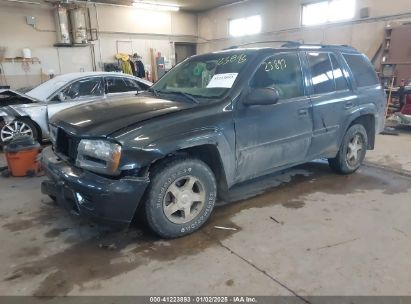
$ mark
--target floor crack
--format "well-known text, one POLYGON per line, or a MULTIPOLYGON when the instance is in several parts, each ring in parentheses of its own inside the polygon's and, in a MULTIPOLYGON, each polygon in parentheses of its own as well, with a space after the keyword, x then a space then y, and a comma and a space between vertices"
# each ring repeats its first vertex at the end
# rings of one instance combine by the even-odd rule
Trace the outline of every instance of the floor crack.
MULTIPOLYGON (((227 246, 223 244, 220 240, 215 240, 220 246, 232 254, 236 256, 249 265, 264 275, 277 284, 284 288, 292 294, 303 302, 309 304, 311 304, 311 302, 301 296, 296 292, 273 276, 266 271, 260 268, 256 265, 239 254, 227 246)), ((205 232, 204 233, 208 238, 212 237, 205 232)))
POLYGON ((355 241, 359 239, 360 238, 357 238, 349 240, 336 243, 331 245, 327 245, 322 247, 317 248, 317 250, 325 249, 334 247, 349 243, 355 241))

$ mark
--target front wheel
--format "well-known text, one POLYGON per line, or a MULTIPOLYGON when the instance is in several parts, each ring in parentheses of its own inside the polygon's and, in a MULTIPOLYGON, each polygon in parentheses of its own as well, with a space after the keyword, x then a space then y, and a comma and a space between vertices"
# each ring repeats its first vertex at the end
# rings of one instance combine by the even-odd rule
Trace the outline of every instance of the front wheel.
POLYGON ((36 127, 32 121, 27 119, 15 119, 14 121, 7 123, 2 124, 0 127, 0 145, 6 144, 17 137, 22 136, 28 136, 38 140, 38 133, 36 127))
POLYGON ((151 181, 148 189, 147 198, 145 205, 145 214, 148 225, 158 235, 165 238, 175 238, 190 234, 200 228, 208 219, 214 207, 217 194, 215 177, 211 169, 203 162, 197 159, 185 158, 176 158, 157 166, 151 173, 151 181))
POLYGON ((343 174, 350 174, 356 172, 360 167, 365 157, 368 144, 368 140, 367 133, 365 129, 362 125, 357 124, 350 127, 347 131, 344 137, 339 151, 336 157, 328 160, 329 164, 332 169, 338 173, 343 174))

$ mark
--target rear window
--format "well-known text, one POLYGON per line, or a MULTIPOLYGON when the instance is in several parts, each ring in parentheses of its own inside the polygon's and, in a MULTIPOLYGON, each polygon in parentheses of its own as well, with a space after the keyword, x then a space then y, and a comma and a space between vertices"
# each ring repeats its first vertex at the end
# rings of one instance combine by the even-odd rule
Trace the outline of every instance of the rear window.
POLYGON ((335 85, 334 81, 333 70, 329 56, 329 54, 327 53, 309 52, 308 57, 309 65, 311 72, 312 81, 314 89, 314 94, 323 94, 333 92, 335 91, 335 85))
POLYGON ((346 61, 354 76, 355 81, 358 87, 365 87, 375 85, 379 83, 379 81, 373 68, 367 59, 362 55, 343 54, 346 61))

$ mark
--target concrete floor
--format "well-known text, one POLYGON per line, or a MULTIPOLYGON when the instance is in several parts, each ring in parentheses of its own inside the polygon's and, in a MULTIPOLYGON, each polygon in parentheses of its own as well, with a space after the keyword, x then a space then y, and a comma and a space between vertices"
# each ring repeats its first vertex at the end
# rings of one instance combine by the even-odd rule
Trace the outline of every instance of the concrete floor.
POLYGON ((411 229, 410 170, 411 134, 410 130, 402 130, 400 136, 378 136, 376 151, 370 153, 366 160, 374 165, 362 167, 357 174, 350 176, 339 176, 332 173, 325 163, 315 162, 290 170, 283 174, 266 178, 238 187, 232 195, 239 198, 252 197, 217 209, 208 223, 201 231, 181 239, 169 241, 160 240, 136 226, 124 233, 109 233, 81 219, 73 218, 40 193, 41 178, 0 178, 0 295, 271 295, 411 295, 411 229), (231 227, 237 230, 219 230, 215 226, 231 227), (385 167, 395 167, 395 172, 385 167))

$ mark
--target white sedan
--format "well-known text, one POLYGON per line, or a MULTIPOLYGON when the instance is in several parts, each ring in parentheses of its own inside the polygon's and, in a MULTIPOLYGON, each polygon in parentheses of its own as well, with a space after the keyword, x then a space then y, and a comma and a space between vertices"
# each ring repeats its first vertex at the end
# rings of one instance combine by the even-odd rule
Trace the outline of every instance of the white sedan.
POLYGON ((48 120, 57 112, 83 103, 106 99, 113 96, 132 95, 138 92, 147 90, 152 84, 151 82, 129 75, 119 73, 99 72, 85 72, 81 73, 72 73, 59 76, 47 81, 24 94, 11 90, 0 90, 0 144, 4 144, 17 136, 24 135, 31 136, 40 141, 49 139, 48 120))

